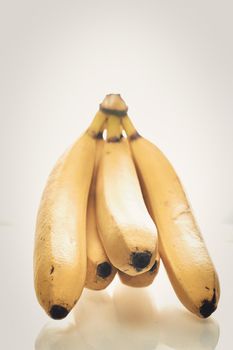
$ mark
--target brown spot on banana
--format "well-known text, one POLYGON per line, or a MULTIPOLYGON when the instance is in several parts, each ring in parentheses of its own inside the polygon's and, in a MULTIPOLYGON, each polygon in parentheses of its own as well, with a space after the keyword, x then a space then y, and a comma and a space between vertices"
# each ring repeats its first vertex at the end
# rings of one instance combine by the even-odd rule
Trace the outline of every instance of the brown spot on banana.
POLYGON ((108 143, 116 143, 120 142, 120 141, 122 137, 120 136, 118 137, 112 137, 107 140, 108 143))
POLYGON ((154 264, 149 271, 150 272, 152 273, 153 272, 157 269, 158 265, 158 261, 156 260, 154 264))
POLYGON ((129 136, 129 140, 132 141, 136 140, 142 136, 136 131, 136 132, 129 136))
POLYGON ((216 301, 216 291, 214 287, 213 292, 213 296, 211 300, 204 299, 202 302, 202 304, 199 310, 200 311, 200 315, 204 318, 206 318, 210 316, 216 309, 217 308, 216 301))
POLYGON ((100 109, 103 113, 111 115, 114 115, 119 117, 123 117, 127 115, 127 110, 124 110, 120 111, 122 110, 111 109, 105 108, 100 105, 100 109))

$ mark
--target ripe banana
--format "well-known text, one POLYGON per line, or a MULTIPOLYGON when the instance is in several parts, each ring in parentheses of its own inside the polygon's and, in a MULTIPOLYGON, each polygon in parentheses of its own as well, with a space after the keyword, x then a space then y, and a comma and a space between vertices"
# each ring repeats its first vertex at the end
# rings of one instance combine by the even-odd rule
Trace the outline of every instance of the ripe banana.
POLYGON ((96 197, 97 223, 100 236, 106 252, 112 264, 122 271, 130 275, 136 275, 149 270, 155 262, 157 251, 157 233, 156 228, 148 213, 144 203, 138 179, 131 155, 128 143, 124 138, 121 138, 121 128, 119 115, 125 113, 126 108, 119 95, 108 95, 100 107, 108 115, 107 137, 99 167, 97 178, 96 197))
POLYGON ((159 251, 171 282, 176 293, 181 302, 192 312, 198 316, 206 318, 212 314, 216 309, 220 294, 218 277, 200 232, 196 223, 179 179, 172 166, 160 150, 154 145, 138 134, 129 118, 125 116, 122 121, 125 130, 129 139, 132 153, 148 209, 157 227, 159 236, 159 251))
POLYGON ((65 317, 73 307, 81 295, 85 283, 86 273, 86 217, 88 194, 91 182, 94 167, 96 146, 96 139, 99 131, 106 118, 102 112, 98 112, 89 128, 58 161, 50 175, 42 197, 37 219, 34 253, 34 280, 35 288, 38 300, 41 305, 50 316, 55 319, 61 319, 65 317))
POLYGON ((93 177, 88 201, 87 218, 87 270, 85 286, 90 289, 96 290, 100 290, 106 288, 110 284, 114 277, 116 273, 116 269, 110 262, 105 252, 97 230, 96 217, 95 195, 96 179, 97 169, 104 145, 104 141, 100 132, 97 142, 96 156, 95 163, 94 173, 93 177))
POLYGON ((118 269, 118 274, 121 281, 124 284, 131 287, 146 287, 150 285, 154 280, 159 270, 160 262, 159 254, 158 253, 154 264, 150 270, 139 275, 135 276, 131 276, 124 273, 119 270, 118 269))

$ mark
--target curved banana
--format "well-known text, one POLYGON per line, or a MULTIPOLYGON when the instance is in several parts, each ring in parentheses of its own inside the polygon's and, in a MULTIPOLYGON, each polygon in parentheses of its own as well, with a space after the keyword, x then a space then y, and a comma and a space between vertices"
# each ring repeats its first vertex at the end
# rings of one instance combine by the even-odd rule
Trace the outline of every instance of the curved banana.
POLYGON ((156 228, 145 206, 136 172, 130 152, 128 142, 123 138, 121 138, 121 128, 119 115, 126 113, 120 107, 126 108, 119 95, 108 95, 100 107, 108 115, 107 137, 97 175, 96 200, 97 220, 98 230, 106 252, 112 264, 120 270, 130 275, 136 275, 149 270, 155 262, 157 251, 157 233, 156 228))
POLYGON ((110 284, 114 277, 116 273, 116 269, 110 262, 105 252, 97 230, 96 217, 95 198, 96 176, 98 166, 101 156, 104 145, 104 141, 101 134, 97 142, 96 157, 95 162, 94 175, 92 181, 88 202, 87 217, 87 270, 85 286, 90 289, 97 290, 101 290, 105 288, 110 284))
POLYGON ((160 262, 159 254, 158 253, 154 264, 149 271, 148 271, 136 276, 131 276, 118 270, 118 275, 122 283, 128 286, 137 288, 146 287, 150 285, 154 280, 159 270, 160 262))
POLYGON ((36 293, 38 300, 41 305, 50 316, 55 319, 61 319, 65 317, 73 307, 81 295, 85 283, 86 273, 86 215, 88 195, 94 167, 96 146, 96 139, 99 131, 106 118, 102 112, 98 112, 90 127, 58 161, 48 179, 41 201, 37 218, 36 229, 34 253, 34 281, 36 293))
POLYGON ((154 145, 144 138, 139 135, 127 115, 122 121, 124 128, 130 141, 131 149, 145 199, 151 215, 157 227, 159 235, 159 251, 171 282, 176 293, 181 302, 192 312, 198 316, 206 318, 212 314, 216 309, 220 294, 218 277, 202 237, 192 213, 188 202, 181 184, 172 166, 160 150, 154 145))

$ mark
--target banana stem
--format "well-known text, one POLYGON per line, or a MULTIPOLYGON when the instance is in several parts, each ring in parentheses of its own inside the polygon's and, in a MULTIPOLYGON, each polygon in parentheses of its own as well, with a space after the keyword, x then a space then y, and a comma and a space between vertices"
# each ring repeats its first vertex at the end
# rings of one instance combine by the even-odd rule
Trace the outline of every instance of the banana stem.
POLYGON ((132 122, 128 116, 127 114, 126 116, 122 118, 122 124, 125 131, 130 141, 136 140, 136 139, 140 137, 140 135, 137 131, 132 122))
POLYGON ((109 115, 107 123, 107 142, 119 142, 121 138, 122 129, 121 122, 121 118, 118 116, 113 115, 109 115))
POLYGON ((121 97, 120 94, 108 94, 100 105, 100 110, 105 113, 109 115, 114 115, 119 117, 124 116, 127 114, 128 107, 126 105, 124 101, 121 97))
POLYGON ((96 137, 97 139, 101 139, 102 140, 103 139, 103 135, 105 128, 106 130, 107 124, 107 117, 106 119, 100 128, 100 129, 96 137))
POLYGON ((102 111, 98 111, 95 116, 93 120, 87 130, 86 133, 93 138, 102 138, 103 131, 107 116, 102 111))

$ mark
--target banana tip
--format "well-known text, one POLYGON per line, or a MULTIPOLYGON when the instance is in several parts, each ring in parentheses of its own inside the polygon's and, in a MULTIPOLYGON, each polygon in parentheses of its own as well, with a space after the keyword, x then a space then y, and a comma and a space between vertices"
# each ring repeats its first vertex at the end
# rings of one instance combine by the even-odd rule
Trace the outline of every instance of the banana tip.
POLYGON ((216 309, 217 308, 216 303, 216 293, 214 288, 214 291, 213 296, 211 300, 203 300, 202 304, 199 310, 200 313, 203 318, 208 318, 216 309))
POLYGON ((151 256, 152 256, 151 252, 147 251, 143 252, 133 252, 131 256, 132 265, 138 272, 142 270, 143 269, 148 266, 151 260, 151 256))
POLYGON ((97 267, 97 275, 102 278, 106 278, 111 275, 112 269, 111 265, 107 262, 102 262, 104 263, 100 263, 97 267))
POLYGON ((52 318, 56 320, 59 320, 64 318, 68 315, 69 311, 64 307, 59 305, 53 305, 50 310, 49 313, 52 318))

